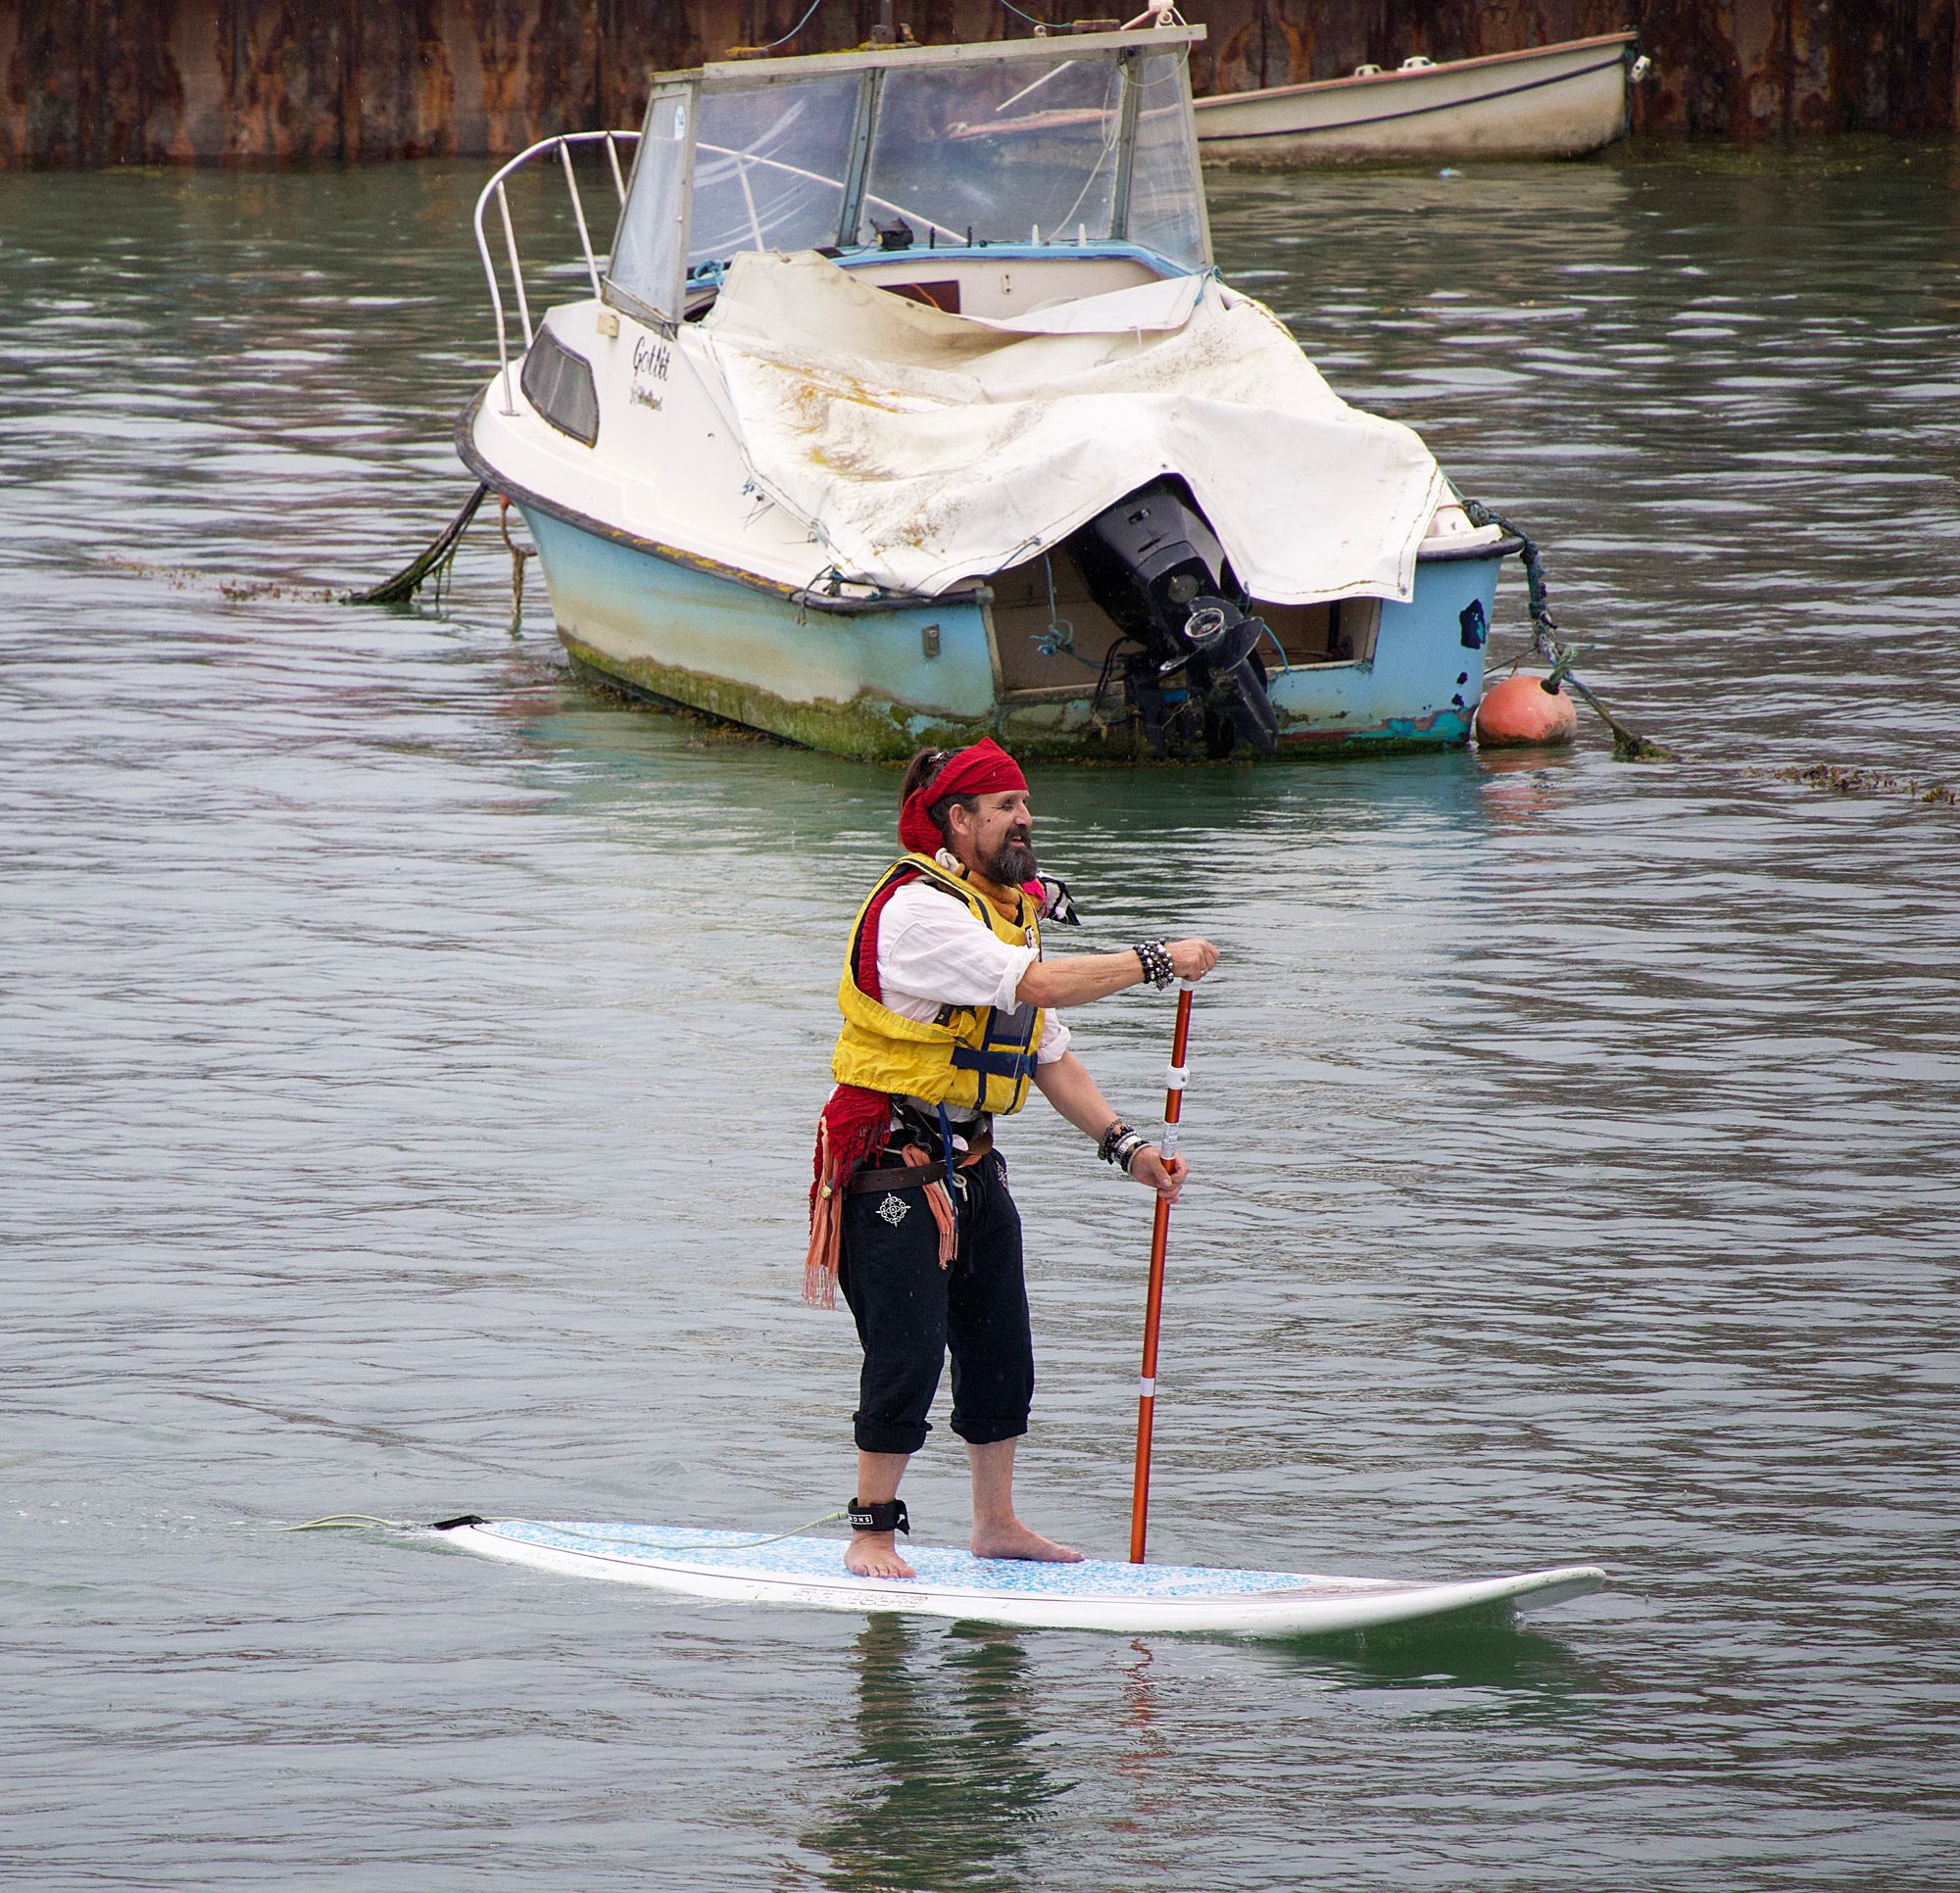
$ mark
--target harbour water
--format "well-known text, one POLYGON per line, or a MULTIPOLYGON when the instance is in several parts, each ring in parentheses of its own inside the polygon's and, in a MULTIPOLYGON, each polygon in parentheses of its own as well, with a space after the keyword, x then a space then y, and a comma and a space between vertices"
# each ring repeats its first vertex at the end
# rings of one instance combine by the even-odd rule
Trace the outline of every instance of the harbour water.
MULTIPOLYGON (((466 495, 448 428, 492 351, 466 222, 475 167, 0 176, 0 834, 7 1281, 0 1457, 0 1869, 11 1886, 1472 1889, 1941 1888, 1954 1885, 1960 815, 1896 798, 1831 799, 1773 773, 1819 760, 1952 780, 1960 716, 1960 239, 1952 148, 1874 143, 1812 157, 1215 182, 1220 263, 1286 315, 1341 392, 1418 425, 1463 484, 1537 534, 1585 676, 1681 763, 1616 765, 1592 727, 1569 757, 1036 773, 1040 846, 1081 898, 1084 948, 1202 930, 1227 953, 1196 1007, 1186 1140, 1198 1178, 1173 1219, 1152 1548, 1160 1557, 1378 1575, 1467 1574, 1596 1558, 1614 1587, 1521 1626, 1283 1646, 1027 1632, 720 1608, 493 1566, 418 1538, 279 1531, 324 1512, 642 1518, 786 1529, 849 1496, 850 1323, 798 1302, 810 1121, 823 1092, 842 930, 890 848, 896 774, 740 738, 603 697, 566 677, 536 578, 512 637, 506 555, 479 524, 439 609, 351 610, 324 595, 397 566, 466 495)), ((1004 1134, 1028 1225, 1042 1388, 1021 1482, 1030 1521, 1122 1555, 1149 1204, 1038 1106, 1004 1134)), ((1084 1055, 1133 1114, 1156 1110, 1170 1012, 1133 994, 1077 1018, 1084 1055)), ((922 1535, 959 1536, 964 1480, 942 1423, 906 1488, 922 1535)), ((1495 649, 1518 644, 1522 587, 1506 578, 1495 649)))

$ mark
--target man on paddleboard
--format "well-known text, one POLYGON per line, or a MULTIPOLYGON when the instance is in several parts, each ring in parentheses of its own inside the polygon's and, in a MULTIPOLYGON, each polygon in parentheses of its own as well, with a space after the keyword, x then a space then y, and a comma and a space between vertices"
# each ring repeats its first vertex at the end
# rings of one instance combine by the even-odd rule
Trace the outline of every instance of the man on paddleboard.
POLYGON ((805 1298, 830 1307, 841 1286, 864 1350, 855 1436, 859 1464, 845 1564, 860 1577, 913 1578, 895 1541, 909 1524, 897 1492, 909 1458, 925 1441, 928 1412, 949 1351, 953 1359, 953 1431, 966 1442, 973 1489, 973 1555, 1073 1563, 1082 1555, 1032 1530, 1016 1518, 1011 1491, 1016 1441, 1027 1430, 1034 1379, 1019 1219, 993 1138, 993 1119, 1021 1109, 1030 1083, 1114 1165, 1174 1202, 1187 1171, 1118 1117, 1079 1059, 1054 1012, 1142 984, 1201 979, 1219 956, 1205 940, 1146 941, 1123 952, 1043 959, 1039 918, 1068 919, 1061 884, 1038 880, 1027 785, 1015 760, 990 739, 956 752, 926 750, 911 759, 901 792, 900 841, 907 852, 882 876, 857 916, 838 995, 844 1021, 831 1065, 838 1084, 819 1121, 805 1298))

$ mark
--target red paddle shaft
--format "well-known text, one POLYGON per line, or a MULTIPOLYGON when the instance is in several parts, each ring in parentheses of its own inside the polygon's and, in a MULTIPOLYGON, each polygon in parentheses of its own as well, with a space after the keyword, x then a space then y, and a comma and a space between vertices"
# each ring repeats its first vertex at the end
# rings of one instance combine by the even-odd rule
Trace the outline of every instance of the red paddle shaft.
MULTIPOLYGON (((1144 1563, 1148 1521, 1149 1485, 1156 1371, 1170 1204, 1161 1195, 1156 1200, 1150 1268, 1147 1310, 1140 1383, 1130 1562, 1144 1563)), ((1179 994, 1164 1113, 1165 1131, 1159 1149, 1166 1162, 1176 1155, 1193 993, 1188 985, 1179 994)))

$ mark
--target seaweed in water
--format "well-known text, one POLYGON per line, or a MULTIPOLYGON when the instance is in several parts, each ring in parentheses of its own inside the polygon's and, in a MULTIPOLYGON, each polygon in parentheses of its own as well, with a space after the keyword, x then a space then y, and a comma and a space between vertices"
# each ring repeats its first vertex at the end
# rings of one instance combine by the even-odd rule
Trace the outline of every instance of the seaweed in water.
POLYGON ((1946 782, 1923 783, 1914 778, 1903 778, 1872 770, 1828 763, 1819 763, 1806 766, 1779 769, 1773 772, 1778 778, 1843 796, 1897 796, 1928 804, 1960 807, 1960 786, 1946 782))

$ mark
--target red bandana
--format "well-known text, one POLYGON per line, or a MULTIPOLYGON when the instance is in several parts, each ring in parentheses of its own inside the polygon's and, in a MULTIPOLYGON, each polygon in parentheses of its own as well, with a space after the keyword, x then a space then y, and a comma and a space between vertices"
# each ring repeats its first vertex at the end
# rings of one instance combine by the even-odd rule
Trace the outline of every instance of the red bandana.
POLYGON ((898 839, 908 851, 932 856, 944 843, 927 812, 929 805, 945 797, 1026 791, 1028 785, 1017 762, 990 737, 955 753, 932 777, 906 800, 901 810, 898 839))

